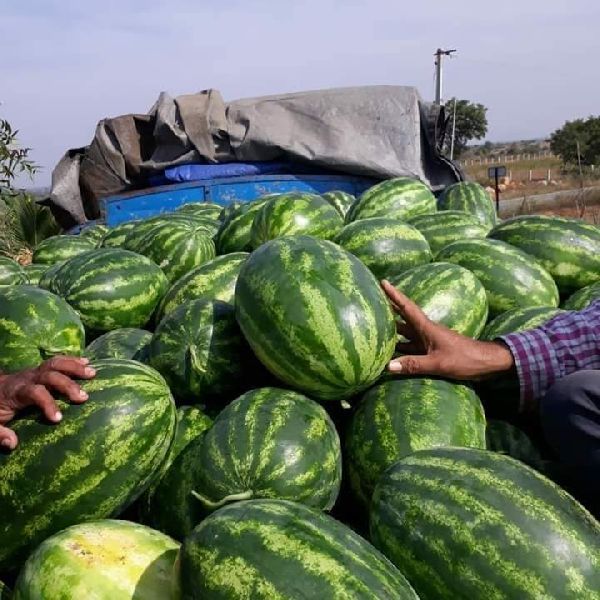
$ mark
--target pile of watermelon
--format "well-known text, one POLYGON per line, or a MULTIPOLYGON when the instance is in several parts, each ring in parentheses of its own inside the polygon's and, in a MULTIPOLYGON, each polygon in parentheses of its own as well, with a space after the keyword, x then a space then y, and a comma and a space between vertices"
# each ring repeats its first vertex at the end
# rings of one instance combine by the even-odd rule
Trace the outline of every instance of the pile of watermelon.
MULTIPOLYGON (((485 420, 486 391, 463 383, 419 377, 393 377, 385 371, 398 343, 395 319, 378 281, 387 278, 422 307, 430 318, 468 336, 487 340, 542 324, 562 310, 581 309, 600 295, 600 228, 558 217, 522 216, 499 223, 485 190, 471 182, 452 185, 438 198, 420 181, 403 177, 379 183, 356 199, 345 192, 273 194, 242 205, 189 204, 176 212, 111 228, 91 226, 78 237, 58 236, 40 243, 28 268, 0 258, 0 369, 10 373, 62 353, 88 356, 98 375, 82 384, 90 399, 80 406, 59 401, 64 420, 52 426, 35 412, 22 414, 11 424, 20 439, 16 451, 0 454, 0 595, 22 600, 84 599, 387 599, 598 598, 600 587, 600 525, 577 501, 544 474, 547 461, 524 432, 503 421, 485 420)), ((514 386, 499 384, 505 394, 519 394, 514 386)))

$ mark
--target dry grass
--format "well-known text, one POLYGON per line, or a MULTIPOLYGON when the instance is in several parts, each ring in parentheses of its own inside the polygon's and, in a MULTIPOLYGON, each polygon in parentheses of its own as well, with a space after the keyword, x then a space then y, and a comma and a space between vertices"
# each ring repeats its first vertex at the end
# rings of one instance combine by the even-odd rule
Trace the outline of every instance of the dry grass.
POLYGON ((514 176, 518 172, 528 172, 529 170, 540 171, 546 171, 550 169, 558 174, 562 165, 561 161, 556 157, 546 157, 541 159, 524 160, 512 162, 494 162, 493 165, 470 165, 463 168, 467 175, 481 183, 485 182, 487 185, 492 181, 488 179, 488 167, 495 165, 505 165, 508 171, 512 171, 514 176))

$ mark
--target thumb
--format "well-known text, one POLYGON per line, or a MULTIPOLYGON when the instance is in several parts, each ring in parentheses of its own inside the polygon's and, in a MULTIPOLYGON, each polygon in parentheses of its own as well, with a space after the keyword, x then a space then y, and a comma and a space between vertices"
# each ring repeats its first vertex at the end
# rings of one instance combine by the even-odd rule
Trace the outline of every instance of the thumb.
POLYGON ((6 427, 0 426, 0 449, 9 450, 13 450, 17 446, 18 440, 16 433, 10 429, 6 427))
POLYGON ((411 375, 441 375, 439 362, 435 356, 431 355, 410 355, 398 357, 392 360, 388 365, 388 371, 392 373, 411 375))

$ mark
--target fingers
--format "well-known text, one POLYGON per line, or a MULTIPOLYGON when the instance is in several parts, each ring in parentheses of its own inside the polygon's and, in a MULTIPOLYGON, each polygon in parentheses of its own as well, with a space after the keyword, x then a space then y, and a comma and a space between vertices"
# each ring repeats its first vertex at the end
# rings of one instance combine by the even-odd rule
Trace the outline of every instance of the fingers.
POLYGON ((409 341, 407 342, 401 342, 396 345, 396 350, 400 353, 406 355, 410 355, 414 354, 421 355, 425 353, 424 349, 420 343, 416 342, 409 341))
POLYGON ((38 379, 38 383, 54 390, 65 396, 69 401, 76 403, 81 403, 88 399, 87 393, 83 391, 78 383, 66 375, 58 371, 46 371, 41 373, 38 379))
POLYGON ((388 371, 392 373, 411 375, 431 375, 436 376, 442 374, 439 363, 436 357, 432 355, 410 355, 398 357, 392 360, 388 365, 388 371))
POLYGON ((415 332, 413 328, 408 325, 404 323, 397 322, 396 327, 397 333, 407 339, 413 339, 415 336, 415 332))
POLYGON ((0 426, 0 449, 13 450, 17 446, 18 442, 18 438, 15 432, 10 429, 6 427, 0 426))
POLYGON ((421 329, 429 323, 429 319, 419 307, 406 296, 399 291, 386 280, 381 281, 382 288, 390 300, 393 306, 404 319, 409 327, 417 329, 421 329))
POLYGON ((39 372, 57 371, 73 378, 82 379, 89 379, 95 377, 95 370, 89 366, 89 360, 86 358, 63 356, 56 356, 42 363, 38 368, 39 372))
POLYGON ((48 390, 42 385, 32 384, 28 384, 19 389, 17 393, 17 399, 20 407, 24 407, 34 405, 40 408, 48 420, 54 423, 58 422, 63 418, 54 399, 48 390))

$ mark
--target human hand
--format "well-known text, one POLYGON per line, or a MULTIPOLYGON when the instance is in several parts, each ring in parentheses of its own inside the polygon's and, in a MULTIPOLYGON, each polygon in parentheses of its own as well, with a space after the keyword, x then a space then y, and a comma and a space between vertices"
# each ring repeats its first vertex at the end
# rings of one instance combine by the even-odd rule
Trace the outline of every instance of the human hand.
POLYGON ((470 380, 479 379, 489 375, 509 371, 514 365, 513 357, 507 346, 500 342, 480 342, 459 334, 438 323, 431 321, 419 307, 407 297, 392 286, 388 281, 384 280, 381 285, 389 299, 394 310, 403 318, 404 323, 397 323, 397 331, 409 341, 398 344, 398 349, 405 355, 394 359, 388 364, 388 370, 393 373, 438 376, 461 380, 470 380))
POLYGON ((18 442, 16 433, 4 425, 13 419, 19 411, 29 406, 38 406, 49 421, 58 424, 62 417, 51 391, 64 395, 70 402, 81 403, 87 400, 88 396, 74 379, 92 379, 95 375, 95 370, 88 366, 89 359, 64 356, 56 356, 44 362, 37 367, 18 372, 12 374, 0 375, 0 446, 11 450, 15 448, 18 442))

